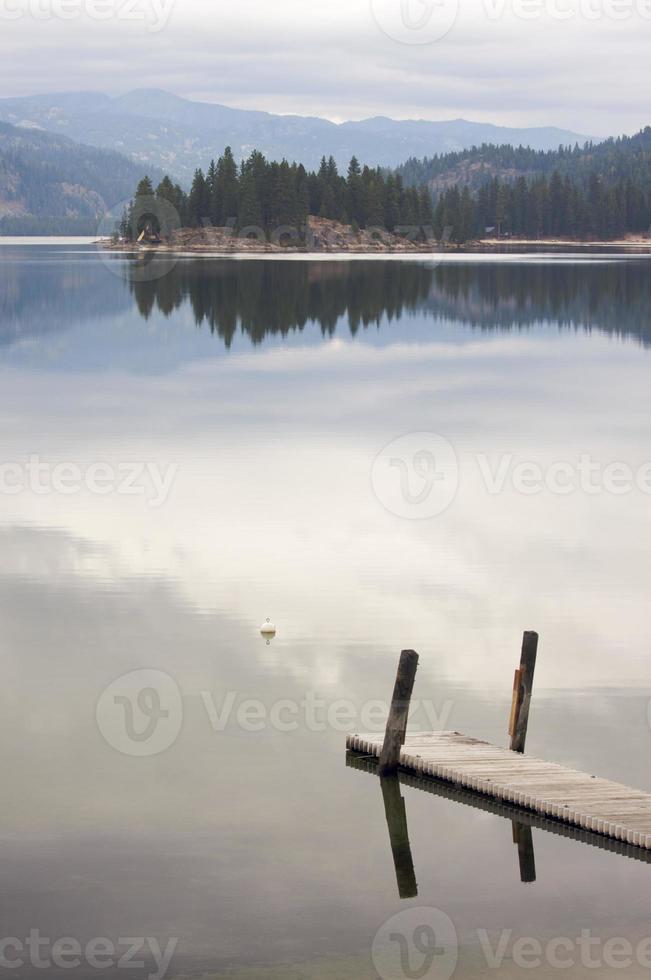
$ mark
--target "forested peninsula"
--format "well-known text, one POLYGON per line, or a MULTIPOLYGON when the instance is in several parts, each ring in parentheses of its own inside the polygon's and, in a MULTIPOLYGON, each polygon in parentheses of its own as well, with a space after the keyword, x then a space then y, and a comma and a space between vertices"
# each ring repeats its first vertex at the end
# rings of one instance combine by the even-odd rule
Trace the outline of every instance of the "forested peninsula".
POLYGON ((239 165, 229 147, 205 172, 198 168, 188 192, 166 175, 155 188, 149 176, 140 181, 133 200, 116 224, 110 247, 181 248, 196 251, 429 251, 439 248, 494 247, 511 243, 592 244, 613 242, 642 247, 648 245, 651 222, 651 132, 649 128, 634 136, 550 152, 489 146, 420 161, 411 160, 396 172, 364 166, 353 156, 345 174, 341 174, 333 157, 322 159, 319 169, 311 172, 299 163, 270 162, 257 150, 239 165))

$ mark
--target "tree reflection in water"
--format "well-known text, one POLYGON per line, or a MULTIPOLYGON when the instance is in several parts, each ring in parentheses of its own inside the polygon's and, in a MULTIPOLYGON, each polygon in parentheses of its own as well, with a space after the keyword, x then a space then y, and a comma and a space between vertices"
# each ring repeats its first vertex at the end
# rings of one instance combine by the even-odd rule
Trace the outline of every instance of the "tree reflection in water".
POLYGON ((508 331, 548 324, 563 330, 598 330, 618 336, 637 338, 645 347, 651 343, 651 281, 645 260, 577 262, 444 262, 439 264, 414 261, 246 261, 185 259, 161 279, 129 282, 141 315, 146 318, 156 309, 168 317, 189 302, 197 326, 205 325, 229 347, 239 330, 256 345, 269 336, 285 336, 316 322, 325 336, 332 336, 343 316, 352 335, 412 311, 437 320, 455 321, 480 330, 508 331))

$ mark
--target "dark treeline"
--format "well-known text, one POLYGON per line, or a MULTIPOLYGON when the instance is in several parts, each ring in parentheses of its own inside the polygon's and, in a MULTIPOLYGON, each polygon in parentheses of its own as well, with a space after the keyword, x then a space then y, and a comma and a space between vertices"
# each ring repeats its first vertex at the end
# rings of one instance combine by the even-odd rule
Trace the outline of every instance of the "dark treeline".
POLYGON ((628 233, 647 233, 651 224, 651 127, 634 136, 608 140, 603 143, 543 152, 522 147, 488 146, 420 161, 411 160, 398 171, 408 185, 425 185, 437 195, 434 227, 437 238, 444 234, 446 227, 452 241, 459 243, 484 236, 489 226, 501 235, 520 235, 530 237, 565 236, 573 238, 607 239, 628 233))
POLYGON ((462 190, 456 185, 440 193, 435 209, 434 232, 436 238, 447 238, 454 243, 462 243, 492 234, 532 238, 555 237, 606 240, 630 233, 647 233, 651 225, 651 182, 638 183, 629 178, 609 182, 593 173, 585 183, 554 172, 551 177, 541 176, 529 180, 520 176, 515 182, 493 179, 472 193, 466 185, 462 190))
MULTIPOLYGON (((172 205, 184 227, 193 228, 209 225, 216 227, 230 226, 239 232, 262 229, 267 233, 285 227, 299 230, 304 228, 310 215, 330 219, 362 229, 377 228, 394 232, 419 226, 432 226, 432 199, 427 189, 405 188, 401 177, 363 166, 353 156, 346 176, 341 175, 333 158, 323 159, 318 172, 308 172, 300 163, 270 162, 257 150, 238 166, 229 147, 219 160, 211 163, 206 173, 197 169, 189 194, 166 176, 155 190, 149 178, 142 179, 136 191, 136 200, 153 196, 172 205)), ((126 213, 119 231, 128 238, 143 230, 145 217, 135 221, 126 213)))
POLYGON ((439 181, 445 181, 456 176, 472 184, 483 183, 487 177, 510 174, 514 178, 520 175, 550 175, 554 172, 573 178, 588 178, 591 174, 616 179, 630 178, 635 182, 651 177, 651 127, 647 127, 631 137, 612 138, 599 143, 588 142, 582 146, 560 147, 556 150, 540 151, 521 146, 499 145, 484 145, 467 150, 453 152, 419 160, 412 158, 396 170, 408 186, 439 185, 439 181))
POLYGON ((27 214, 22 216, 6 216, 0 219, 0 234, 10 236, 72 236, 91 237, 97 234, 97 217, 75 217, 27 214))
MULTIPOLYGON (((138 185, 137 198, 152 197, 169 202, 183 227, 230 226, 240 234, 304 228, 309 215, 332 219, 359 229, 375 228, 414 236, 441 239, 460 244, 486 236, 487 228, 502 236, 591 238, 606 240, 629 233, 646 233, 651 225, 651 127, 636 135, 552 151, 490 146, 407 163, 395 173, 364 167, 353 157, 346 176, 341 175, 333 158, 323 159, 317 172, 307 172, 303 165, 269 162, 257 150, 238 167, 229 148, 205 173, 198 169, 188 195, 166 176, 155 190, 148 177, 138 185)), ((128 239, 145 227, 144 217, 125 215, 120 231, 128 239)))
POLYGON ((526 174, 545 173, 575 169, 579 162, 595 148, 589 143, 583 146, 561 147, 557 150, 543 151, 521 146, 485 144, 468 149, 439 154, 421 159, 412 157, 395 171, 403 178, 406 186, 420 186, 428 184, 436 188, 443 187, 452 180, 462 179, 474 188, 499 173, 526 174))
POLYGON ((651 346, 651 281, 644 261, 569 265, 562 264, 500 265, 477 263, 357 262, 319 262, 283 263, 259 261, 239 263, 225 261, 213 263, 209 276, 203 262, 181 263, 160 279, 129 282, 141 315, 147 319, 155 312, 170 316, 188 304, 197 326, 206 326, 229 347, 238 334, 247 337, 255 344, 318 324, 323 335, 331 336, 340 328, 355 336, 361 328, 382 327, 408 313, 418 318, 423 328, 420 340, 435 336, 436 323, 448 330, 451 324, 487 331, 525 330, 542 326, 579 332, 598 330, 619 337, 635 338, 645 346, 651 346))

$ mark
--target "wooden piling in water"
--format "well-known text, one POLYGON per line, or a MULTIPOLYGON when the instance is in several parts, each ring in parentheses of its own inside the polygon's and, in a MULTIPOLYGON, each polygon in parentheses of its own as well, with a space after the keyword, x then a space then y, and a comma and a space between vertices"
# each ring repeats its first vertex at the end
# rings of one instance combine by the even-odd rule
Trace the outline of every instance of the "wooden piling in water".
POLYGON ((379 768, 379 776, 391 775, 396 772, 399 764, 401 749, 405 741, 410 703, 419 659, 418 654, 412 650, 406 650, 401 653, 382 751, 380 755, 379 768))
POLYGON ((408 828, 405 803, 401 793, 398 775, 380 778, 384 806, 395 870, 399 896, 403 900, 417 897, 418 891, 408 832, 408 828))
POLYGON ((526 741, 530 706, 537 655, 539 637, 536 632, 524 632, 520 667, 516 670, 509 733, 511 737, 510 749, 524 754, 526 741))
POLYGON ((513 819, 513 842, 517 845, 518 851, 520 874, 520 879, 522 883, 532 883, 536 881, 536 875, 535 856, 531 826, 522 823, 513 819))

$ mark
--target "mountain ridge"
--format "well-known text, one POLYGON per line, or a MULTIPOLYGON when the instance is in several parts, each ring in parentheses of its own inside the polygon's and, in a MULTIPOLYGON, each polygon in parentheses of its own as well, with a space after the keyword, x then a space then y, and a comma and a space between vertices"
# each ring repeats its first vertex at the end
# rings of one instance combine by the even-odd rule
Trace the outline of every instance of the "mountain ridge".
POLYGON ((487 142, 530 146, 535 149, 550 149, 585 142, 590 137, 555 127, 514 128, 463 120, 394 120, 387 116, 337 123, 316 116, 280 115, 254 109, 239 109, 220 104, 190 100, 159 89, 138 89, 115 97, 98 92, 73 92, 0 99, 0 120, 22 128, 37 128, 65 135, 86 145, 115 150, 135 160, 141 167, 162 169, 188 184, 197 166, 205 167, 230 144, 238 161, 244 158, 255 148, 271 159, 297 160, 309 168, 316 168, 322 156, 333 156, 342 169, 353 155, 371 166, 396 167, 410 158, 466 149, 487 142))

